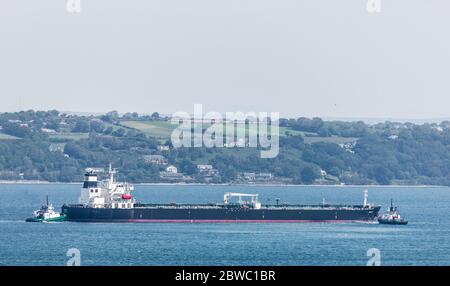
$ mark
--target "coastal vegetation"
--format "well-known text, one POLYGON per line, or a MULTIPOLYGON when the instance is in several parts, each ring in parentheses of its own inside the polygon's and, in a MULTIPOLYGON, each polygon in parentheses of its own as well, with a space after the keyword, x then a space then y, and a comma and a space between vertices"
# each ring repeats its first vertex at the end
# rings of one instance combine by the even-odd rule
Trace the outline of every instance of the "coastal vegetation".
POLYGON ((169 119, 155 112, 150 115, 140 115, 136 113, 119 114, 116 110, 100 116, 67 114, 56 111, 29 111, 0 114, 0 180, 39 180, 55 182, 81 182, 84 167, 105 167, 110 163, 120 169, 122 178, 135 183, 164 182, 160 174, 169 166, 174 166, 193 182, 202 182, 197 165, 211 165, 217 172, 211 182, 220 183, 245 182, 248 173, 261 174, 270 174, 268 182, 299 184, 406 184, 450 185, 450 122, 445 121, 439 124, 420 124, 389 122, 370 124, 362 122, 327 121, 317 118, 280 119, 280 151, 277 157, 269 159, 260 158, 260 152, 255 148, 174 148, 170 142, 170 134, 176 126, 171 124, 169 119), (168 162, 155 163, 145 159, 152 155, 160 155, 168 162))

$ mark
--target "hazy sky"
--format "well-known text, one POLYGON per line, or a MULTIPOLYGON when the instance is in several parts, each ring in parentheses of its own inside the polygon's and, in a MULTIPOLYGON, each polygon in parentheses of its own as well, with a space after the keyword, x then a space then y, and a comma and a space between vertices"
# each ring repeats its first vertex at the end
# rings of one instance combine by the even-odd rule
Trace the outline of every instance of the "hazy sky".
POLYGON ((382 13, 371 14, 366 11, 366 0, 141 0, 81 0, 82 12, 77 14, 67 12, 65 0, 0 0, 0 111, 14 111, 20 109, 56 109, 68 111, 102 112, 111 110, 172 113, 176 111, 193 112, 194 103, 202 103, 207 111, 278 111, 283 116, 425 118, 450 117, 450 0, 381 0, 382 13))

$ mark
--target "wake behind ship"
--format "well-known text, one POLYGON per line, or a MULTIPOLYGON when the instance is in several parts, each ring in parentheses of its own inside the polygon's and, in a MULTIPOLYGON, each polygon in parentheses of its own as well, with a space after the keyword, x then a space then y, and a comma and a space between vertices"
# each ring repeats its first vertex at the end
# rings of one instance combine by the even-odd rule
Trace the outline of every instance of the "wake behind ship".
POLYGON ((62 212, 68 221, 85 222, 188 222, 192 223, 199 222, 337 222, 360 221, 372 221, 377 218, 380 207, 367 203, 368 195, 366 190, 364 193, 364 203, 360 205, 331 205, 327 204, 313 205, 291 205, 287 204, 265 205, 260 204, 257 194, 225 193, 223 203, 195 204, 149 204, 137 203, 131 193, 134 189, 132 185, 116 181, 115 177, 116 171, 109 167, 109 179, 104 181, 98 181, 97 169, 86 169, 85 179, 78 204, 62 205, 62 212))

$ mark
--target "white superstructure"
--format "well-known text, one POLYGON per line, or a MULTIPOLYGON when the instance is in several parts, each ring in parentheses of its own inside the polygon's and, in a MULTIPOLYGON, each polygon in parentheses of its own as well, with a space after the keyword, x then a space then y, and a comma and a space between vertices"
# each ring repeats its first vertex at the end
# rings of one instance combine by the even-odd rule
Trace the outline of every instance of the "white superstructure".
POLYGON ((117 173, 117 169, 112 169, 110 164, 108 174, 108 179, 103 181, 98 181, 98 173, 104 170, 90 168, 86 169, 84 181, 79 200, 79 203, 89 207, 98 208, 111 208, 128 209, 134 207, 134 199, 131 194, 134 189, 133 185, 125 182, 118 182, 115 177, 117 173))
POLYGON ((228 205, 230 203, 230 199, 234 197, 238 197, 238 204, 243 205, 250 205, 255 209, 259 209, 261 208, 261 204, 258 199, 258 194, 253 194, 235 193, 228 192, 224 194, 224 205, 228 205), (243 200, 243 198, 248 198, 251 200, 249 201, 243 200))
POLYGON ((55 211, 53 206, 54 205, 46 203, 48 204, 46 206, 42 206, 40 210, 37 210, 33 212, 33 217, 36 218, 41 218, 44 220, 48 220, 60 217, 61 215, 60 213, 55 211))

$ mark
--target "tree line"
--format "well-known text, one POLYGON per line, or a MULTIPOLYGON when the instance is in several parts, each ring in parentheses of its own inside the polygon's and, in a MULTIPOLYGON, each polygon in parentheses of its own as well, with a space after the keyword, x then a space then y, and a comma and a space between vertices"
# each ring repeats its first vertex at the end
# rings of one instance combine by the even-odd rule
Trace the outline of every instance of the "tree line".
POLYGON ((196 175, 196 164, 210 164, 220 172, 220 183, 236 182, 243 172, 270 173, 283 182, 297 184, 329 183, 360 184, 413 184, 450 185, 450 124, 446 121, 439 124, 421 124, 387 122, 371 125, 361 122, 325 121, 319 118, 280 119, 280 126, 289 130, 305 132, 288 134, 280 137, 280 153, 276 158, 262 159, 258 150, 249 148, 172 148, 169 142, 162 142, 158 139, 150 137, 136 129, 124 128, 120 125, 120 120, 163 120, 157 112, 145 117, 135 113, 120 115, 116 111, 99 116, 66 115, 52 109, 52 111, 27 111, 0 114, 0 132, 19 138, 14 140, 0 140, 0 179, 7 180, 19 179, 72 182, 81 180, 84 168, 106 166, 110 163, 119 168, 123 179, 133 182, 160 182, 159 172, 164 170, 164 166, 149 163, 142 159, 144 155, 157 154, 165 156, 169 164, 175 165, 182 172, 188 175, 196 175), (324 140, 309 144, 304 141, 307 136, 322 138, 332 137, 357 138, 352 144, 339 144, 324 140), (76 140, 51 136, 51 132, 88 133, 87 137, 76 140), (55 151, 48 147, 53 144, 61 144, 65 146, 59 151, 55 151), (170 146, 168 151, 159 151, 157 147, 162 144, 170 146))

